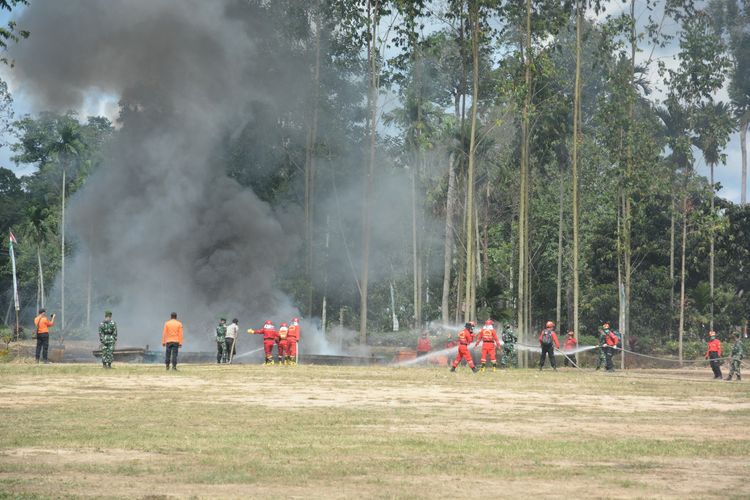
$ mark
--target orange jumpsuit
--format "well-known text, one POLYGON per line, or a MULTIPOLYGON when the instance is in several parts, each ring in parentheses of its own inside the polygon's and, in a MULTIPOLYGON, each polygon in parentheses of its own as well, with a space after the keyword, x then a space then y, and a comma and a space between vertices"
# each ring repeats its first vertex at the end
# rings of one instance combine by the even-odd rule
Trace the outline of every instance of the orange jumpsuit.
POLYGON ((287 326, 281 326, 278 331, 278 348, 277 346, 278 354, 277 352, 279 364, 285 360, 288 355, 289 350, 288 343, 288 330, 289 330, 287 326))
POLYGON ((278 337, 278 334, 273 324, 268 323, 264 325, 260 330, 255 330, 254 334, 262 334, 263 336, 265 359, 265 363, 272 363, 273 347, 278 337))
POLYGON ((454 369, 458 366, 462 359, 466 360, 468 365, 472 370, 475 368, 473 360, 469 351, 468 346, 473 340, 473 335, 466 327, 459 333, 458 340, 458 354, 452 365, 454 369))
POLYGON ((292 322, 288 329, 287 340, 287 345, 288 347, 287 354, 292 361, 296 360, 297 354, 297 344, 299 340, 300 336, 300 327, 298 323, 292 322))
POLYGON ((722 375, 720 367, 720 363, 719 359, 722 355, 721 341, 717 338, 712 338, 708 343, 708 349, 705 355, 705 359, 710 359, 710 365, 714 374, 714 379, 721 379, 722 375))
POLYGON ((496 332, 494 328, 483 327, 476 340, 475 347, 482 340, 482 344, 481 363, 484 367, 488 354, 493 365, 496 365, 496 348, 499 343, 499 340, 496 332))

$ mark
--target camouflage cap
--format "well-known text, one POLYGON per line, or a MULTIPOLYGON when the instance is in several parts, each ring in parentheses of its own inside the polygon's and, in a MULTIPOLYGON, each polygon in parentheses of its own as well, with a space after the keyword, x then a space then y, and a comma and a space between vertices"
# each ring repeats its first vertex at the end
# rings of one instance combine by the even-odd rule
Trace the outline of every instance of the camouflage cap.
POLYGON ((106 310, 104 314, 105 317, 111 317, 112 315, 112 311, 108 310, 106 310))

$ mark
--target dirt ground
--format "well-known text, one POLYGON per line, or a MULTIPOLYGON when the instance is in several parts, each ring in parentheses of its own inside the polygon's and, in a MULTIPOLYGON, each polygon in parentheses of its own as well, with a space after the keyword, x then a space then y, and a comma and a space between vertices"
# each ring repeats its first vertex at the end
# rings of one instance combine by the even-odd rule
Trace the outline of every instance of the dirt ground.
POLYGON ((315 498, 372 497, 466 497, 470 496, 570 498, 695 497, 750 498, 747 479, 750 468, 750 383, 714 382, 705 370, 638 370, 611 374, 575 370, 552 372, 517 370, 473 375, 465 369, 455 375, 439 368, 339 367, 182 366, 180 371, 167 373, 159 366, 119 366, 109 372, 95 366, 0 364, 0 410, 4 423, 0 432, 0 493, 11 496, 214 497, 311 497, 315 498))

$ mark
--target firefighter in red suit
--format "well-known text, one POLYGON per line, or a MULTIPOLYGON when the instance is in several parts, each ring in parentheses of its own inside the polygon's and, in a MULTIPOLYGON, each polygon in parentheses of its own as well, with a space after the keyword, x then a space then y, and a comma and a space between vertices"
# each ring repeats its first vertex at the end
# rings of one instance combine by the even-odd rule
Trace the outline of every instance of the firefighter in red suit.
POLYGON ((560 346, 556 332, 554 331, 555 323, 549 320, 546 324, 546 328, 541 333, 539 339, 541 349, 541 353, 539 369, 541 371, 545 363, 545 356, 549 356, 550 363, 556 372, 556 360, 554 354, 554 349, 560 346))
POLYGON ((471 354, 468 347, 473 340, 473 323, 466 323, 464 329, 458 334, 458 354, 451 367, 451 372, 455 372, 456 368, 463 358, 465 359, 472 371, 476 373, 478 371, 474 364, 471 354))
POLYGON ((419 357, 427 355, 431 349, 431 342, 427 331, 423 331, 421 335, 417 341, 417 357, 419 357))
POLYGON ((479 334, 476 339, 475 347, 482 341, 481 362, 480 371, 484 372, 486 368, 486 360, 489 355, 492 365, 492 371, 495 372, 497 364, 496 361, 496 350, 499 344, 499 340, 493 324, 492 320, 488 319, 479 334))
POLYGON ((300 331, 299 318, 295 317, 292 320, 288 330, 287 343, 287 364, 296 364, 297 354, 297 345, 299 341, 300 337, 300 331))
POLYGON ((615 353, 615 351, 619 342, 619 339, 613 330, 608 330, 606 334, 605 340, 606 344, 605 352, 606 364, 606 370, 609 372, 614 372, 613 359, 612 359, 615 353))
POLYGON ((265 364, 270 365, 274 364, 273 359, 273 348, 278 338, 278 333, 275 327, 271 321, 267 320, 262 328, 258 330, 248 330, 248 333, 263 335, 264 350, 265 356, 265 364))
POLYGON ((288 353, 288 327, 287 323, 281 323, 278 331, 278 335, 277 356, 279 364, 284 364, 287 359, 288 353))

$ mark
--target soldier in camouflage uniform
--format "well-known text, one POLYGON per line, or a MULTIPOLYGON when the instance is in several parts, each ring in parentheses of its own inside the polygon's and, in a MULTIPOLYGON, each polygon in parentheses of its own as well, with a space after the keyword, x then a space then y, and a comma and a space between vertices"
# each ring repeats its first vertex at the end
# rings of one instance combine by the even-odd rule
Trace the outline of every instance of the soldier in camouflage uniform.
POLYGON ((103 369, 112 368, 113 357, 117 336, 117 325, 112 319, 112 311, 106 311, 104 321, 100 324, 98 332, 101 345, 103 369))
POLYGON ((736 372, 738 382, 741 380, 741 360, 744 358, 745 348, 741 340, 739 332, 734 334, 735 342, 730 353, 731 359, 730 371, 726 380, 731 381, 733 376, 736 372))
POLYGON ((221 317, 219 325, 216 328, 217 356, 217 363, 226 363, 228 359, 227 357, 226 334, 227 329, 226 324, 226 319, 221 317))
POLYGON ((596 370, 599 370, 602 366, 606 364, 606 351, 607 345, 606 340, 607 334, 609 330, 609 324, 604 322, 602 329, 599 330, 598 345, 597 357, 596 370))
POLYGON ((502 335, 503 347, 503 354, 501 358, 501 367, 507 367, 509 358, 513 367, 518 367, 518 359, 515 345, 518 339, 514 334, 510 324, 505 323, 502 335))

